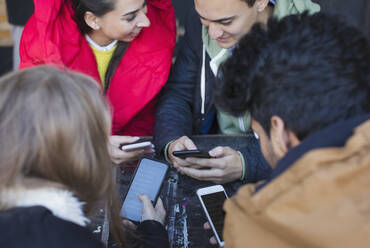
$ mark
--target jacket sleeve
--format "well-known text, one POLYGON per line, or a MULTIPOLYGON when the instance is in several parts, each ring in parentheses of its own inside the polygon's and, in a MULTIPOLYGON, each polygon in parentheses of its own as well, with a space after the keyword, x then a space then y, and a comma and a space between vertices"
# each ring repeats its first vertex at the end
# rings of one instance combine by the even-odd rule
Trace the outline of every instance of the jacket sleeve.
POLYGON ((195 17, 190 14, 186 26, 186 33, 182 41, 181 47, 174 66, 172 69, 170 79, 165 86, 162 92, 157 106, 156 115, 156 121, 154 129, 154 143, 156 147, 156 151, 160 153, 168 142, 185 135, 189 136, 192 135, 193 106, 193 102, 200 61, 199 54, 196 53, 196 47, 194 39, 198 39, 201 43, 200 30, 199 26, 199 34, 194 31, 194 21, 199 21, 199 17, 195 17))
POLYGON ((272 169, 264 158, 261 152, 260 147, 256 138, 253 137, 249 145, 240 150, 244 158, 245 162, 245 167, 246 173, 244 178, 242 182, 243 184, 250 183, 255 183, 262 180, 267 179, 267 178, 270 174, 272 169))
POLYGON ((162 21, 162 25, 167 28, 171 33, 173 37, 176 37, 176 21, 174 9, 171 0, 148 0, 148 5, 154 9, 155 9, 159 16, 162 21))
POLYGON ((64 0, 34 0, 34 14, 35 18, 42 22, 49 22, 57 18, 58 14, 63 6, 64 2, 64 0))
POLYGON ((64 2, 64 0, 34 0, 34 13, 30 18, 25 26, 22 36, 20 46, 20 54, 21 60, 20 65, 20 69, 42 64, 52 64, 58 66, 62 69, 64 68, 64 64, 60 50, 66 37, 74 44, 80 35, 79 31, 71 15, 71 5, 64 2))
POLYGON ((169 247, 169 243, 167 231, 165 229, 163 225, 156 221, 151 220, 147 220, 140 223, 137 229, 137 233, 140 237, 141 243, 140 247, 147 248, 165 248, 169 247))

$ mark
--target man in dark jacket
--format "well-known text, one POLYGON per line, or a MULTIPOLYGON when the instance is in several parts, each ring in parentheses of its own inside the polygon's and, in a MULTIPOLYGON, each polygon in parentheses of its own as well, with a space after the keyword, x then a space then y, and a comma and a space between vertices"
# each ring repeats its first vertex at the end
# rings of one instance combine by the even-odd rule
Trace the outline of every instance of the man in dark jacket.
POLYGON ((249 30, 254 23, 259 22, 266 23, 268 18, 273 15, 280 17, 305 11, 316 12, 321 8, 309 0, 299 1, 299 5, 296 5, 297 1, 290 0, 278 1, 274 8, 274 1, 264 0, 227 0, 227 4, 222 0, 211 1, 205 0, 194 0, 195 8, 189 15, 184 40, 170 78, 167 84, 157 107, 156 120, 154 132, 154 140, 157 152, 161 153, 182 173, 197 179, 212 181, 216 183, 225 183, 240 179, 244 182, 254 182, 264 179, 269 175, 270 169, 264 162, 257 145, 257 140, 254 146, 247 147, 239 152, 229 147, 221 146, 208 151, 212 159, 203 159, 189 158, 185 160, 173 156, 172 151, 197 149, 190 136, 197 134, 219 133, 226 134, 240 134, 248 132, 250 128, 250 114, 235 118, 215 108, 212 95, 212 84, 217 74, 218 67, 232 52, 237 43, 249 30))

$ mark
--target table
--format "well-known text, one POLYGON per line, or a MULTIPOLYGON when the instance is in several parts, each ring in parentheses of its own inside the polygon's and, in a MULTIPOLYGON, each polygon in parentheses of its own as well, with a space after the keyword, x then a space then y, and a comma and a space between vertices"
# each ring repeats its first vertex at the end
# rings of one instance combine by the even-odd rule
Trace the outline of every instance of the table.
MULTIPOLYGON (((164 182, 160 195, 164 203, 167 212, 166 223, 166 227, 169 237, 170 247, 214 247, 208 243, 208 241, 212 233, 208 231, 203 230, 203 223, 207 220, 196 194, 198 188, 214 185, 214 183, 196 180, 180 174, 173 168, 171 168, 164 182)), ((253 135, 250 134, 246 135, 234 135, 230 136, 220 135, 209 135, 195 136, 192 138, 198 148, 208 150, 215 147, 220 144, 232 147, 237 150, 245 146, 252 145, 253 135)), ((90 228, 105 243, 110 247, 114 246, 113 241, 108 242, 109 232, 109 227, 103 206, 96 217, 92 221, 90 228)), ((135 167, 125 167, 122 169, 117 166, 117 187, 122 201, 134 171, 135 167)), ((242 184, 239 182, 229 183, 224 185, 226 192, 231 197, 242 184)))

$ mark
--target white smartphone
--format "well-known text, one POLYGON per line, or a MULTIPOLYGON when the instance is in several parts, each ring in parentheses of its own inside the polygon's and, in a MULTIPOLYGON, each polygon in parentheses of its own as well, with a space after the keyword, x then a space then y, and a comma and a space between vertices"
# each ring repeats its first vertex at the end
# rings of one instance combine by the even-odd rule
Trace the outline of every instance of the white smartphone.
POLYGON ((223 205, 224 201, 228 198, 224 189, 222 185, 217 185, 198 189, 197 191, 197 195, 200 201, 209 223, 212 229, 218 243, 220 247, 224 246, 224 242, 222 232, 223 234, 223 228, 225 216, 225 212, 223 210, 223 205))
POLYGON ((158 197, 164 180, 167 174, 169 167, 167 164, 161 161, 147 158, 142 158, 139 163, 137 167, 134 175, 130 183, 129 188, 124 199, 123 204, 121 210, 121 216, 126 218, 134 222, 139 222, 141 219, 142 204, 138 198, 139 194, 147 194, 155 207, 155 205, 158 197))
POLYGON ((125 144, 121 145, 120 146, 119 148, 124 151, 130 151, 144 149, 148 149, 154 146, 152 144, 150 141, 145 141, 143 142, 129 144, 125 144))

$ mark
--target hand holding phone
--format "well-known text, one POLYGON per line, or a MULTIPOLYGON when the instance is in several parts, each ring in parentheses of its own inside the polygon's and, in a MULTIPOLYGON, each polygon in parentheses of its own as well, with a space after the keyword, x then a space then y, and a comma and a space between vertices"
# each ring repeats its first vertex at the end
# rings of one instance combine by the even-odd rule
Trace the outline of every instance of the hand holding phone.
POLYGON ((146 158, 142 158, 139 163, 137 167, 134 175, 130 183, 129 188, 125 197, 123 203, 121 210, 121 216, 135 222, 140 222, 142 215, 142 207, 143 205, 139 198, 139 195, 147 195, 152 202, 154 206, 155 206, 163 181, 167 173, 169 166, 163 162, 151 159, 146 158))
POLYGON ((150 220, 154 220, 160 222, 163 226, 165 222, 166 212, 164 208, 163 203, 160 197, 159 196, 156 204, 155 207, 154 207, 152 202, 148 196, 146 195, 139 195, 139 198, 143 205, 142 210, 142 212, 141 221, 150 220))
POLYGON ((196 145, 194 143, 190 138, 186 136, 183 136, 173 141, 169 144, 167 154, 169 158, 173 164, 174 167, 177 168, 182 166, 186 166, 189 164, 186 160, 180 159, 177 157, 173 155, 173 151, 189 150, 193 150, 197 149, 196 145))
POLYGON ((223 205, 224 201, 228 198, 224 189, 222 185, 217 185, 208 187, 204 188, 197 189, 197 195, 200 201, 209 223, 219 246, 224 246, 224 242, 222 234, 224 222, 225 214, 223 210, 223 205))
POLYGON ((139 137, 125 136, 119 136, 113 135, 109 137, 109 140, 108 149, 110 156, 111 160, 116 164, 120 164, 124 162, 135 161, 139 159, 143 154, 151 150, 143 150, 131 151, 127 152, 122 150, 119 148, 121 144, 128 144, 137 142, 139 139, 139 137))

